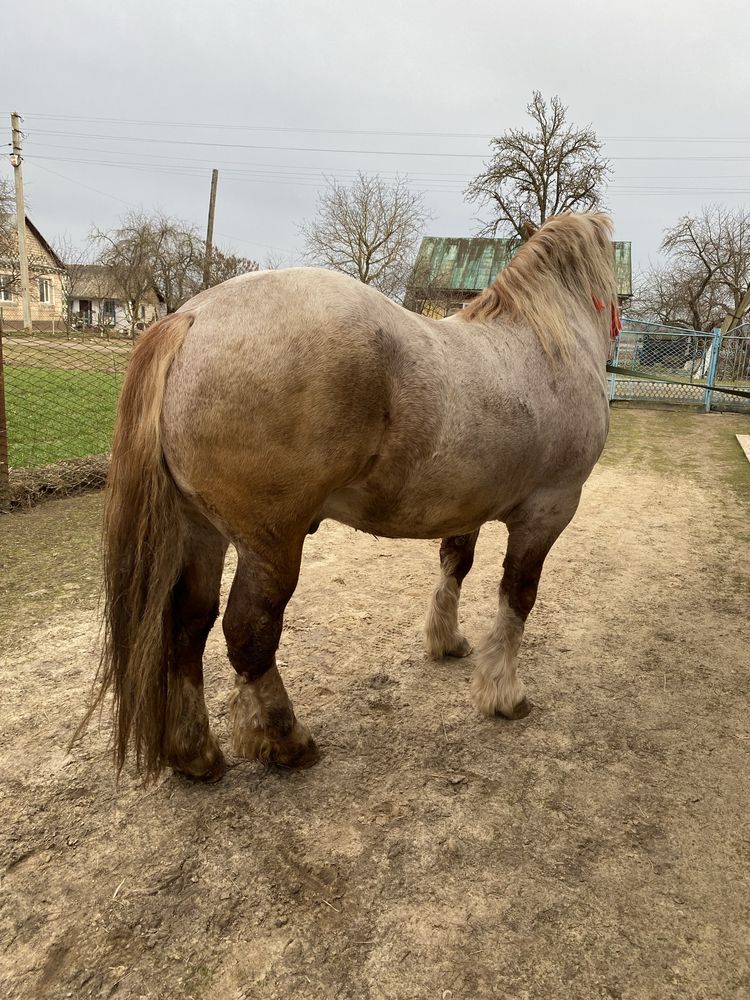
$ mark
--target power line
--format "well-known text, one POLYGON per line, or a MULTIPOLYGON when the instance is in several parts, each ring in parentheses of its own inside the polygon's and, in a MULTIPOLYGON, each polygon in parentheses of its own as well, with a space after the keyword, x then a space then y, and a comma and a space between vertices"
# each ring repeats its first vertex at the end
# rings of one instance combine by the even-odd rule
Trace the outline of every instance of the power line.
MULTIPOLYGON (((396 130, 321 128, 305 126, 290 126, 239 124, 222 124, 214 122, 180 122, 131 118, 118 118, 86 116, 44 114, 29 113, 26 117, 55 121, 70 121, 153 127, 196 128, 217 130, 341 135, 376 135, 414 137, 431 137, 465 139, 490 139, 496 137, 497 132, 451 132, 420 130, 396 130)), ((750 137, 732 136, 681 136, 617 135, 613 136, 602 136, 603 141, 614 142, 713 142, 750 143, 750 137)))
POLYGON ((216 235, 228 240, 241 243, 244 243, 251 246, 258 246, 277 251, 287 254, 291 256, 295 256, 296 252, 288 248, 284 248, 255 241, 228 235, 229 234, 216 233, 216 235))
POLYGON ((218 124, 214 122, 200 122, 194 123, 136 119, 103 118, 76 116, 30 114, 26 117, 60 121, 93 122, 103 124, 117 124, 153 127, 194 128, 235 131, 349 135, 378 135, 408 137, 431 137, 463 139, 468 138, 485 140, 492 137, 492 133, 469 133, 453 132, 359 129, 340 129, 305 127, 234 124, 218 124))
POLYGON ((487 154, 481 153, 456 153, 398 150, 347 149, 328 147, 303 147, 214 142, 199 140, 175 139, 133 136, 115 136, 96 133, 79 133, 42 129, 35 129, 37 134, 131 142, 179 145, 189 145, 214 148, 223 148, 304 152, 317 152, 340 153, 360 155, 381 155, 464 158, 481 159, 487 154))
MULTIPOLYGON (((178 165, 130 163, 121 161, 116 162, 76 158, 36 156, 28 158, 28 162, 35 163, 40 159, 66 163, 75 163, 94 166, 103 166, 132 171, 142 171, 166 175, 190 177, 203 177, 206 173, 199 168, 187 166, 183 167, 178 165)), ((293 176, 289 177, 279 177, 273 174, 255 174, 251 172, 241 171, 232 172, 224 169, 223 173, 229 180, 306 187, 320 188, 325 182, 325 177, 321 174, 317 179, 313 179, 315 175, 297 179, 293 176)), ((438 187, 420 183, 418 187, 428 193, 439 193, 456 194, 463 190, 463 185, 438 187)))
MULTIPOLYGON (((294 164, 264 163, 231 160, 218 162, 224 167, 236 173, 246 172, 261 174, 284 170, 286 176, 294 175, 317 178, 330 173, 338 175, 357 175, 358 169, 342 167, 325 167, 312 164, 294 164)), ((396 176, 402 175, 423 179, 425 184, 433 181, 443 184, 462 184, 471 179, 466 172, 416 171, 410 169, 406 171, 378 170, 380 174, 396 176)), ((750 178, 748 174, 716 174, 706 175, 622 175, 613 183, 617 184, 622 180, 725 180, 750 178)), ((61 145, 42 143, 37 146, 41 149, 59 149, 72 152, 89 152, 107 156, 116 155, 114 151, 98 148, 61 145)), ((215 162, 214 159, 180 156, 176 165, 173 157, 164 167, 180 166, 190 170, 192 164, 215 162)), ((131 150, 127 155, 154 160, 170 160, 169 154, 149 154, 131 150)), ((75 157, 75 162, 89 162, 94 164, 110 163, 118 166, 123 160, 111 161, 87 159, 75 157)), ((64 160, 64 157, 52 157, 34 153, 40 159, 64 160)))
MULTIPOLYGON (((321 152, 352 155, 396 156, 444 158, 484 159, 486 153, 473 153, 434 151, 398 150, 348 149, 329 147, 307 147, 215 142, 199 140, 173 139, 131 136, 114 136, 95 133, 77 133, 38 129, 39 134, 104 140, 111 141, 176 145, 187 145, 214 148, 221 148, 300 152, 321 152)), ((687 161, 750 162, 750 156, 718 155, 688 155, 680 154, 675 156, 663 155, 629 155, 608 157, 613 161, 687 161)))
POLYGON ((33 165, 44 171, 69 182, 120 202, 130 207, 136 207, 134 204, 109 193, 96 188, 72 178, 68 177, 40 164, 36 163, 36 156, 33 159, 33 165))
MULTIPOLYGON (((149 164, 76 158, 48 157, 35 155, 28 160, 34 164, 40 159, 50 160, 54 162, 75 163, 94 166, 104 166, 131 171, 142 171, 166 175, 194 178, 204 177, 205 171, 198 167, 175 164, 149 164)), ((230 180, 254 183, 320 188, 327 179, 321 174, 301 172, 286 173, 280 176, 271 171, 241 170, 224 169, 223 174, 230 180)), ((707 196, 745 194, 750 193, 750 188, 700 187, 689 187, 673 185, 662 186, 653 183, 641 186, 615 183, 608 188, 608 194, 620 195, 671 194, 702 194, 707 196)), ((465 186, 459 183, 418 181, 411 185, 432 194, 461 194, 465 186)), ((94 188, 90 188, 100 194, 106 193, 94 188)))
MULTIPOLYGON (((348 175, 355 176, 359 171, 354 168, 297 164, 263 163, 229 160, 219 162, 220 166, 236 174, 246 172, 260 176, 282 171, 285 177, 319 178, 323 175, 333 174, 338 177, 348 175)), ((673 180, 727 180, 750 179, 749 174, 715 174, 710 175, 621 175, 613 184, 618 185, 620 181, 635 180, 664 181, 673 180)), ((420 178, 422 183, 457 184, 462 187, 471 177, 465 172, 422 171, 406 170, 407 177, 420 178)), ((89 152, 107 156, 116 154, 111 150, 92 147, 85 147, 46 143, 36 144, 39 149, 57 149, 74 152, 89 152)), ((179 164, 174 164, 174 159, 163 165, 167 170, 178 166, 190 169, 189 165, 216 162, 213 158, 179 156, 179 164)), ((170 154, 154 154, 129 151, 129 155, 151 160, 170 160, 170 154)), ((108 164, 118 166, 122 164, 123 160, 110 161, 76 158, 74 162, 87 162, 98 165, 108 164)), ((379 170, 379 174, 397 176, 405 172, 396 170, 379 170)), ((32 154, 37 158, 66 161, 64 157, 51 157, 40 154, 32 154)), ((149 166, 149 164, 132 164, 128 166, 136 165, 149 166)))
MULTIPOLYGON (((358 168, 323 166, 312 164, 297 164, 261 163, 236 160, 218 161, 220 166, 232 169, 286 170, 295 172, 310 171, 317 175, 331 173, 355 175, 359 172, 358 168)), ((708 175, 620 175, 617 183, 621 180, 704 180, 750 179, 750 174, 715 174, 708 175)), ((117 155, 114 150, 91 147, 85 147, 42 142, 33 144, 34 148, 63 150, 74 152, 90 152, 105 155, 117 155)), ((417 171, 410 169, 406 172, 409 176, 441 179, 446 178, 456 178, 463 182, 471 178, 466 171, 457 172, 437 171, 417 171)), ((132 149, 127 155, 136 155, 142 158, 167 160, 174 157, 169 154, 143 153, 132 149)), ((179 156, 180 162, 200 164, 217 162, 215 158, 179 156)), ((379 174, 397 176, 403 174, 403 170, 378 169, 379 174)))
MULTIPOLYGON (((350 173, 355 175, 360 171, 356 168, 328 167, 311 164, 250 163, 246 161, 229 160, 218 161, 220 166, 233 167, 248 167, 290 169, 307 169, 322 173, 331 172, 350 173)), ((106 155, 118 155, 115 150, 43 142, 33 143, 33 147, 44 150, 55 149, 77 152, 90 152, 106 155)), ((415 176, 459 178, 463 180, 468 177, 467 172, 420 171, 408 170, 409 175, 415 176)), ((150 159, 174 159, 174 154, 143 153, 131 149, 128 154, 150 159)), ((180 156, 180 161, 197 164, 216 163, 215 158, 180 156)), ((378 173, 397 175, 404 172, 397 170, 379 170, 378 173)))

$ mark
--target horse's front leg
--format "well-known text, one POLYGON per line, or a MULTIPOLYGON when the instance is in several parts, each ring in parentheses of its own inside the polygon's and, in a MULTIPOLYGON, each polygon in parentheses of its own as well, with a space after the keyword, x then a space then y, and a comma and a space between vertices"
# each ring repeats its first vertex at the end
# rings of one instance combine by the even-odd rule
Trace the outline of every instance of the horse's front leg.
POLYGON ((440 580, 433 594, 425 626, 426 643, 428 654, 436 659, 446 656, 465 657, 471 652, 471 646, 458 628, 458 609, 462 582, 472 567, 476 542, 479 534, 478 530, 469 534, 442 539, 440 550, 440 561, 441 573, 440 580))
POLYGON ((499 607, 494 626, 477 651, 477 665, 471 681, 471 698, 478 710, 488 716, 501 715, 510 719, 524 718, 530 711, 523 683, 517 675, 518 654, 526 620, 534 605, 544 561, 551 547, 572 518, 578 505, 580 490, 562 495, 549 492, 533 496, 513 511, 506 521, 509 532, 503 575, 499 590, 499 607))

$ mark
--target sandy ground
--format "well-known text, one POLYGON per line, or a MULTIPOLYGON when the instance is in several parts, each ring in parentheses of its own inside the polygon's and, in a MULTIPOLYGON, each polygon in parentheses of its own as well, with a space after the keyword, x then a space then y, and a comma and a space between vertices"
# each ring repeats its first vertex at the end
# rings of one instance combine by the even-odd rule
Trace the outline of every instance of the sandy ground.
MULTIPOLYGON (((422 621, 437 568, 437 543, 381 541, 329 523, 308 541, 300 586, 291 604, 279 659, 299 715, 312 729, 324 754, 317 768, 284 774, 238 760, 217 786, 196 785, 171 775, 145 790, 129 770, 115 786, 104 725, 70 753, 67 747, 96 664, 99 494, 55 502, 0 520, 2 687, 0 706, 0 995, 9 998, 370 998, 464 1000, 475 998, 736 998, 750 996, 749 669, 750 467, 733 436, 750 430, 750 417, 635 410, 616 409, 609 447, 587 486, 579 513, 550 556, 525 641, 522 669, 535 710, 517 723, 478 718, 466 697, 472 660, 429 663, 421 647, 422 621)), ((505 533, 489 525, 479 538, 477 565, 465 584, 462 617, 467 634, 476 639, 492 620, 505 533)), ((226 742, 226 705, 232 679, 217 628, 207 651, 207 689, 215 732, 226 742)))

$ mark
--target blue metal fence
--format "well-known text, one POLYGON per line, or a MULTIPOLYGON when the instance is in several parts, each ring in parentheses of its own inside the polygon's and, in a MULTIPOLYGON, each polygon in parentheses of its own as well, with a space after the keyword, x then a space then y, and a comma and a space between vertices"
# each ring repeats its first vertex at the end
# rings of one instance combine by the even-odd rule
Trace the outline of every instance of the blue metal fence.
POLYGON ((726 337, 717 328, 709 332, 691 330, 650 323, 624 317, 622 330, 614 345, 611 360, 614 365, 634 370, 638 374, 631 376, 610 374, 609 387, 610 400, 629 400, 702 406, 707 412, 712 409, 728 409, 750 411, 750 400, 712 391, 714 386, 750 390, 750 323, 736 328, 726 337))

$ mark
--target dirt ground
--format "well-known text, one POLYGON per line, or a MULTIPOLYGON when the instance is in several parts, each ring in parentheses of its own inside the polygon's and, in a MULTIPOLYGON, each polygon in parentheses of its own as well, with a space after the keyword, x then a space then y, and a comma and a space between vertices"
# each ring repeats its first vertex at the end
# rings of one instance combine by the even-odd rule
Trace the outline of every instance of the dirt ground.
MULTIPOLYGON (((457 1000, 535 998, 737 998, 750 996, 749 628, 750 468, 733 435, 750 432, 750 417, 618 408, 606 454, 588 484, 577 516, 548 559, 538 603, 527 628, 521 666, 535 710, 521 722, 480 719, 467 701, 471 660, 430 663, 423 653, 420 629, 438 566, 437 543, 380 541, 328 522, 308 542, 300 586, 290 606, 279 660, 299 716, 312 728, 324 755, 315 769, 282 774, 237 760, 221 783, 205 787, 168 774, 147 790, 127 771, 115 786, 104 725, 67 751, 96 663, 100 494, 58 501, 0 519, 2 697, 0 701, 0 995, 9 998, 365 998, 457 1000)), ((465 584, 461 615, 469 638, 478 638, 493 618, 505 532, 489 525, 479 538, 477 564, 465 584)), ((207 650, 207 693, 215 731, 225 743, 230 671, 217 627, 207 650)))

